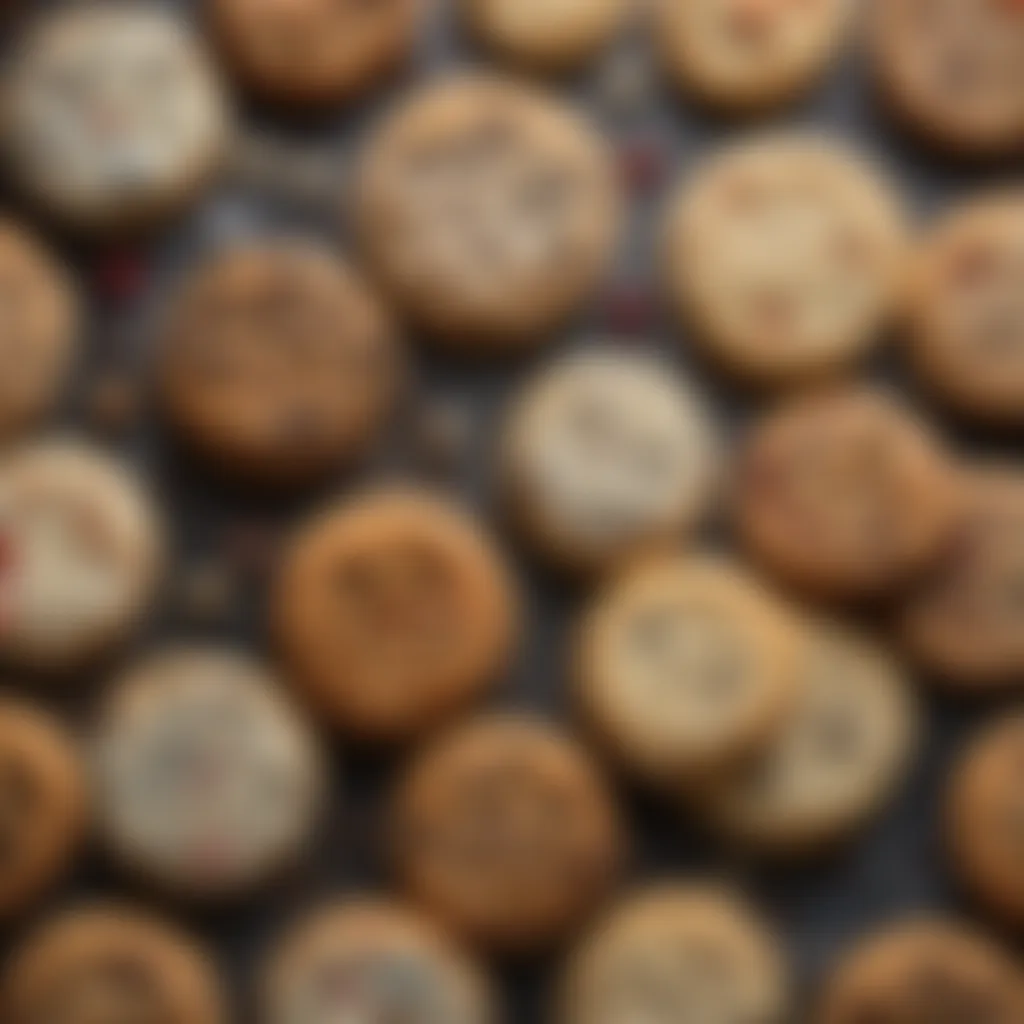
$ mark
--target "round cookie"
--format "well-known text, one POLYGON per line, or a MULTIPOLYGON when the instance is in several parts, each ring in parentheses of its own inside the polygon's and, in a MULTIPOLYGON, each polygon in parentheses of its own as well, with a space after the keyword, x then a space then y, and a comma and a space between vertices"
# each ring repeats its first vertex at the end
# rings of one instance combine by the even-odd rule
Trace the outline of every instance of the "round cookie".
POLYGON ((111 458, 75 441, 51 439, 22 446, 0 459, 0 658, 32 671, 65 672, 78 668, 124 639, 147 610, 158 583, 163 553, 163 538, 151 505, 133 477, 111 458))
POLYGON ((765 109, 790 101, 814 85, 824 74, 845 39, 855 4, 846 0, 657 0, 653 4, 652 31, 668 74, 683 88, 711 106, 742 112, 765 109))
POLYGON ((736 513, 741 534, 755 555, 786 581, 827 597, 853 599, 875 596, 907 583, 937 558, 952 540, 958 514, 955 478, 946 457, 925 425, 883 393, 858 386, 805 396, 768 415, 754 430, 746 445, 738 475, 736 513))
POLYGON ((365 1024, 388 1024, 394 1020, 409 1024, 490 1024, 495 1018, 492 995, 479 969, 426 920, 390 902, 359 901, 332 905, 304 919, 287 934, 272 956, 263 988, 263 1024, 290 1024, 299 1020, 313 1024, 332 1024, 340 1020, 357 1020, 365 1024))
POLYGON ((417 758, 399 788, 394 807, 395 859, 399 876, 408 893, 456 932, 487 946, 522 952, 558 939, 602 899, 616 875, 622 847, 618 816, 595 766, 575 743, 544 722, 527 717, 497 716, 473 721, 435 742, 417 758))
POLYGON ((23 41, 8 75, 5 113, 9 166, 20 187, 51 214, 73 227, 100 231, 132 228, 160 219, 181 208, 207 183, 219 164, 228 130, 225 104, 216 77, 199 44, 174 15, 155 5, 103 1, 48 13, 23 41))
POLYGON ((869 1020, 884 1020, 888 1024, 929 1024, 940 1021, 968 1021, 972 1024, 1012 1024, 1024 1018, 1024 978, 1012 959, 985 939, 950 922, 922 920, 899 924, 861 943, 839 965, 827 983, 819 1013, 813 1019, 816 1024, 862 1024, 869 1020))
POLYGON ((799 698, 791 716, 769 746, 730 772, 716 778, 700 796, 711 819, 725 834, 747 846, 773 853, 800 853, 849 836, 890 797, 909 765, 918 732, 918 715, 907 678, 886 651, 854 632, 831 624, 810 623, 799 660, 799 698))
POLYGON ((632 0, 460 0, 464 16, 478 39, 494 52, 518 64, 545 70, 565 70, 587 62, 608 45, 623 26, 631 10, 632 0))
POLYGON ((0 295, 4 311, 0 319, 0 441, 6 441, 42 420, 56 404, 72 363, 78 323, 77 300, 70 280, 34 237, 11 221, 3 220, 0 224, 0 295))
POLYGON ((809 136, 787 133, 762 136, 728 147, 681 187, 669 209, 664 265, 671 299, 684 319, 693 324, 695 340, 718 365, 744 380, 763 385, 785 385, 847 369, 876 343, 900 296, 906 252, 906 229, 898 202, 871 167, 841 147, 809 136))
POLYGON ((605 570, 644 549, 671 541, 694 525, 709 504, 718 474, 718 444, 700 401, 666 361, 656 356, 594 349, 558 361, 528 385, 511 410, 504 434, 501 463, 504 489, 514 520, 534 547, 558 566, 584 571, 605 570))
POLYGON ((128 672, 105 702, 93 739, 97 811, 102 839, 119 860, 165 889, 192 898, 234 897, 263 883, 296 858, 312 832, 322 801, 324 782, 320 751, 311 731, 279 689, 278 681, 258 664, 241 655, 215 648, 180 648, 151 656, 128 672))
POLYGON ((1002 917, 1018 926, 1024 926, 1024 714, 1018 711, 998 720, 986 729, 973 741, 954 774, 948 802, 948 827, 951 849, 958 872, 973 892, 1002 917))
POLYGON ((322 513, 300 532, 285 559, 273 599, 274 628, 294 683, 335 725, 363 740, 400 740, 428 729, 481 694, 503 670, 518 630, 516 600, 508 573, 486 535, 455 507, 427 494, 410 491, 375 492, 322 513))
POLYGON ((0 917, 7 918, 24 910, 67 869, 84 830, 87 802, 78 755, 72 741, 57 722, 44 713, 5 696, 0 696, 0 917))
POLYGON ((1018 687, 1024 677, 1024 610, 1020 599, 1024 578, 1024 475, 1016 468, 974 469, 961 477, 962 520, 954 545, 906 598, 898 614, 898 629, 906 646, 916 660, 948 684, 966 692, 1018 687))
POLYGON ((334 2, 330 0, 276 0, 270 3, 247 0, 209 0, 208 13, 211 27, 231 71, 247 89, 273 102, 295 105, 316 106, 353 99, 406 60, 415 43, 420 7, 418 0, 386 0, 382 3, 334 2))
POLYGON ((627 767, 644 777, 671 784, 717 770, 767 743, 789 710, 795 695, 796 646, 793 622, 756 582, 731 563, 706 557, 679 557, 644 563, 614 582, 585 614, 578 634, 576 668, 578 698, 587 720, 627 767))
POLYGON ((159 1021, 163 1024, 223 1024, 227 1019, 223 996, 212 967, 202 952, 177 931, 149 917, 120 907, 100 905, 67 912, 43 925, 9 961, 0 990, 0 1016, 10 1024, 112 1024, 116 1022, 159 1021))
POLYGON ((666 886, 641 893, 618 907, 584 942, 573 957, 562 985, 559 1024, 618 1024, 623 1021, 643 1021, 647 1024, 679 1024, 683 1021, 699 1021, 703 1024, 736 1024, 741 1021, 778 1024, 791 1020, 788 971, 780 957, 776 941, 742 902, 724 891, 694 886, 666 886))
POLYGON ((901 118, 926 137, 962 156, 991 156, 1018 151, 1024 143, 1024 12, 1017 0, 872 0, 869 34, 875 73, 890 104, 901 118))
POLYGON ((355 179, 351 209, 367 258, 388 291, 408 316, 435 338, 466 351, 485 353, 537 344, 588 297, 608 263, 617 233, 620 209, 619 187, 610 156, 602 141, 567 110, 529 87, 494 77, 472 76, 448 80, 413 96, 373 137, 355 179))
POLYGON ((917 261, 907 309, 907 345, 912 365, 933 393, 963 415, 995 425, 1020 426, 1024 421, 1024 191, 996 193, 968 203, 946 217, 925 245, 917 261))
POLYGON ((219 255, 190 279, 173 310, 165 337, 162 380, 165 403, 173 422, 195 446, 232 471, 265 482, 302 482, 362 453, 379 430, 393 403, 399 378, 398 353, 386 315, 366 286, 346 265, 313 243, 292 242, 239 246, 219 255))

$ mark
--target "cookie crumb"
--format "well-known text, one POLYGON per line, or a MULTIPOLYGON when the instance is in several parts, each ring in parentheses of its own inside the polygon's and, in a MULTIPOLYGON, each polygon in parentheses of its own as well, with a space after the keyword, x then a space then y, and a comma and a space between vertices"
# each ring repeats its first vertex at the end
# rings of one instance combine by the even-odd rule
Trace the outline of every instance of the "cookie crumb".
POLYGON ((114 302, 126 302, 136 298, 143 288, 147 278, 146 260, 137 253, 129 251, 112 253, 100 258, 95 267, 94 280, 96 288, 101 298, 114 302))
POLYGON ((121 435, 137 423, 140 410, 140 399, 138 384, 125 374, 111 373, 98 379, 91 387, 87 400, 89 420, 96 428, 109 435, 121 435))
POLYGON ((279 539, 274 530, 265 524, 253 523, 243 523, 231 527, 226 538, 225 547, 229 560, 238 571, 248 575, 262 575, 269 572, 276 560, 279 552, 279 539))
POLYGON ((222 621, 230 614, 235 597, 235 582, 229 568, 215 561, 191 567, 186 570, 180 581, 178 593, 180 608, 194 622, 211 623, 222 621))
POLYGON ((438 401, 427 404, 419 413, 414 426, 414 439, 418 466, 432 473, 451 474, 458 469, 466 457, 474 427, 473 417, 467 408, 457 403, 438 401))

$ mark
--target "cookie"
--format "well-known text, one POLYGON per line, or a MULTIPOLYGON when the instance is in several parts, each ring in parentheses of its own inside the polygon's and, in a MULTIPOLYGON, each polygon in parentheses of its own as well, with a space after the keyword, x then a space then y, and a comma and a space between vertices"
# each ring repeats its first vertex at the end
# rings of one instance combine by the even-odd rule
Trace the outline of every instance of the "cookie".
POLYGON ((1024 577, 1024 475, 1018 469, 988 467, 966 472, 961 478, 962 520, 953 546, 906 597, 897 615, 897 629, 911 655, 943 683, 964 692, 986 692, 1017 687, 1024 678, 1024 610, 1020 598, 1024 577))
POLYGON ((78 754, 70 737, 51 716, 10 698, 0 696, 0 917, 9 917, 24 910, 66 871, 83 833, 86 814, 86 796, 78 754))
POLYGON ((131 474, 111 458, 75 440, 49 439, 19 447, 0 460, 0 657, 32 672, 65 672, 81 667, 125 638, 148 609, 158 584, 163 553, 162 533, 150 503, 131 474))
POLYGON ((391 296, 411 319, 437 339, 466 352, 487 353, 538 344, 585 300, 606 268, 617 233, 620 205, 618 181, 607 148, 590 129, 554 101, 528 87, 495 77, 473 76, 448 80, 415 95, 374 134, 355 177, 351 211, 368 260, 391 296))
POLYGON ((795 696, 796 644, 794 625, 783 611, 742 569, 720 558, 675 556, 648 562, 619 578, 586 610, 578 635, 576 658, 577 694, 587 720, 627 767, 645 778, 668 784, 717 770, 765 744, 780 726, 795 696))
POLYGON ((161 388, 169 415, 184 437, 219 465, 262 483, 304 482, 362 454, 375 438, 394 402, 399 377, 398 354, 387 316, 363 281, 343 263, 313 243, 291 242, 239 246, 219 255, 190 279, 174 307, 165 333, 161 388))
POLYGON ((555 565, 586 572, 605 570, 644 549, 670 542, 696 525, 713 495, 720 462, 717 440, 698 398, 666 361, 652 355, 591 349, 558 361, 527 386, 508 415, 501 455, 503 486, 510 512, 528 543, 555 565))
POLYGON ((0 221, 0 293, 4 302, 3 319, 0 323, 0 441, 5 441, 24 432, 51 412, 59 398, 73 361, 78 323, 77 301, 71 281, 35 238, 12 221, 0 221))
POLYGON ((476 720, 439 739, 418 756, 400 785, 394 807, 395 864, 404 889, 455 932, 489 947, 519 952, 545 945, 561 937, 603 898, 616 875, 621 853, 621 834, 617 813, 593 763, 570 739, 538 719, 504 715, 476 720))
POLYGON ((675 309, 694 329, 694 340, 715 363, 748 383, 781 386, 844 370, 861 359, 878 340, 900 297, 907 249, 904 220, 897 199, 871 167, 841 147, 810 136, 788 133, 759 136, 727 148, 682 186, 669 206, 664 256, 667 285, 675 309))
POLYGON ((565 70, 584 64, 609 45, 624 24, 631 10, 632 0, 460 0, 464 16, 473 33, 488 49, 518 65, 541 70, 565 70))
POLYGON ((420 5, 417 0, 387 0, 383 3, 348 2, 336 5, 327 0, 304 0, 300 2, 260 3, 249 0, 213 0, 206 9, 211 28, 230 71, 251 92, 274 103, 315 107, 352 100, 374 85, 407 59, 415 43, 420 5))
POLYGON ((864 941, 840 963, 826 985, 825 994, 814 1024, 862 1024, 869 1020, 883 1020, 890 1024, 930 1024, 941 1021, 963 1021, 972 1024, 1014 1024, 1024 1018, 1024 977, 1009 955, 967 929, 937 919, 902 923, 864 941))
POLYGON ((78 229, 105 231, 136 228, 179 211, 209 180, 219 164, 228 130, 225 103, 214 72, 200 46, 177 18, 157 6, 104 2, 76 6, 47 14, 22 42, 8 75, 5 126, 10 170, 22 190, 58 220, 78 229))
POLYGON ((952 540, 958 517, 957 486, 947 458, 926 425, 884 393, 856 386, 814 394, 794 401, 771 413, 756 426, 746 444, 738 474, 736 512, 739 529, 751 551, 787 583, 836 599, 858 599, 875 596, 905 585, 938 557, 952 540))
POLYGON ((917 260, 907 303, 906 342, 911 364, 933 394, 961 415, 988 424, 1010 427, 1024 425, 1024 198, 1024 191, 997 193, 969 202, 946 217, 928 240, 917 260))
POLYGON ((846 0, 666 0, 655 0, 651 17, 652 33, 668 75, 683 89, 709 105, 731 111, 748 112, 778 106, 809 90, 825 73, 846 38, 855 4, 846 0))
POLYGON ((105 701, 93 738, 97 812, 103 841, 119 860, 164 889, 187 897, 214 898, 237 896, 267 881, 295 859, 309 838, 322 803, 324 782, 320 752, 309 728, 281 692, 276 677, 248 658, 220 648, 179 648, 152 655, 129 671, 105 701))
POLYGON ((119 906, 98 905, 66 912, 42 926, 8 962, 0 992, 0 1016, 10 1024, 110 1024, 114 1022, 159 1021, 163 1024, 223 1024, 228 1019, 220 987, 207 957, 183 935, 152 918, 119 906))
POLYGON ((1024 142, 1024 12, 1015 0, 871 0, 869 37, 874 71, 883 92, 897 115, 924 137, 962 156, 990 156, 1019 151, 1024 142))
POLYGON ((798 702, 783 726, 765 749, 710 782, 699 796, 712 821, 725 835, 749 848, 780 854, 793 854, 820 848, 852 834, 890 798, 909 766, 918 733, 918 711, 902 669, 884 649, 852 630, 828 623, 807 624, 798 662, 798 702))
POLYGON ((999 915, 1017 926, 1024 926, 1024 714, 1017 712, 1000 719, 983 731, 970 745, 953 775, 948 802, 948 828, 951 850, 958 873, 973 892, 999 915))
POLYGON ((507 570, 488 539, 468 517, 439 498, 412 491, 379 491, 324 512, 302 529, 287 553, 273 599, 274 627, 293 682, 333 724, 360 739, 381 741, 404 739, 430 728, 480 695, 504 669, 518 628, 516 602, 507 570))
POLYGON ((683 1021, 699 1021, 703 1024, 736 1024, 741 1021, 778 1024, 791 1020, 788 969, 779 956, 779 944, 741 900, 716 888, 678 885, 651 889, 629 899, 587 937, 572 958, 561 989, 559 1024, 614 1024, 633 1020, 653 1024, 679 1024, 683 1021))
POLYGON ((329 1024, 341 1020, 358 1020, 367 1024, 382 1024, 399 1020, 406 1024, 491 1024, 495 1019, 493 997, 478 967, 423 918, 391 902, 363 900, 331 905, 300 921, 287 933, 272 955, 263 990, 264 1024, 289 1024, 300 1020, 315 1024, 329 1024))

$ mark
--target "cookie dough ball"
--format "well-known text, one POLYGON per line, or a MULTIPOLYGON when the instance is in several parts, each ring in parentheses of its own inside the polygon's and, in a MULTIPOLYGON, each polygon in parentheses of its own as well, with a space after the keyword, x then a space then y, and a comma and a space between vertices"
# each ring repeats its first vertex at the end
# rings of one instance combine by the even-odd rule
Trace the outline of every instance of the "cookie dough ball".
POLYGON ((667 886, 641 893, 618 907, 584 942, 573 957, 562 987, 560 1024, 618 1024, 631 1019, 650 1024, 674 1024, 692 1020, 707 1024, 734 1024, 739 1021, 778 1024, 791 1020, 788 970, 778 954, 779 944, 746 905, 731 894, 709 887, 667 886))
POLYGON ((364 453, 381 428, 395 398, 400 373, 397 348, 387 316, 363 281, 345 264, 315 244, 290 241, 235 247, 213 259, 188 281, 171 314, 164 345, 162 389, 169 415, 185 437, 197 448, 233 472, 267 483, 302 483, 364 453))
POLYGON ((695 340, 715 363, 743 380, 763 385, 785 385, 844 370, 862 358, 878 339, 899 298, 905 267, 906 231, 898 201, 873 169, 840 147, 810 136, 777 133, 734 145, 708 162, 692 181, 685 182, 670 207, 664 264, 671 298, 681 315, 694 326, 695 340))
POLYGON ((542 721, 526 717, 500 716, 477 720, 438 740, 417 758, 399 788, 394 810, 395 862, 405 890, 454 931, 484 945, 521 952, 558 940, 603 898, 616 875, 622 849, 618 816, 594 764, 570 739, 542 721))
POLYGON ((899 116, 926 137, 962 156, 992 156, 1021 150, 1024 140, 1024 10, 1011 0, 872 0, 870 34, 875 71, 886 97, 899 116))
POLYGON ((802 853, 849 836, 886 802, 903 778, 915 748, 918 731, 918 713, 906 676, 888 653, 857 633, 837 625, 816 623, 808 626, 798 662, 798 701, 782 729, 763 751, 711 782, 702 798, 713 822, 729 837, 751 848, 779 854, 802 853))
POLYGON ((460 0, 466 19, 477 37, 491 50, 515 63, 544 70, 561 70, 579 66, 595 56, 610 43, 629 15, 633 0, 460 0))
POLYGON ((116 1021, 159 1021, 163 1024, 223 1024, 227 1019, 223 996, 209 960, 186 937, 152 918, 124 908, 105 905, 69 911, 42 926, 9 960, 0 994, 0 1017, 11 1024, 105 1024, 116 1021))
POLYGON ((1024 425, 1024 190, 1016 192, 1003 192, 972 201, 945 218, 920 253, 914 273, 907 313, 907 342, 911 363, 932 392, 957 412, 982 422, 1013 427, 1024 425))
POLYGON ((4 304, 0 321, 0 441, 5 441, 34 425, 48 414, 56 404, 71 367, 78 325, 77 301, 70 279, 31 235, 10 221, 2 220, 0 224, 0 298, 4 304))
POLYGON ((606 570, 645 549, 672 541, 695 525, 710 503, 719 473, 720 451, 710 423, 697 397, 668 362, 657 357, 609 350, 585 352, 559 361, 531 382, 516 402, 506 424, 501 461, 504 490, 512 516, 531 545, 555 565, 582 571, 606 570))
POLYGON ((271 878, 297 857, 311 834, 322 801, 324 780, 319 748, 309 729, 280 690, 278 679, 246 657, 217 648, 181 648, 149 657, 126 674, 105 702, 93 740, 97 808, 102 838, 118 859, 163 888, 190 898, 216 898, 240 895, 271 878))
POLYGON ((984 730, 972 743, 953 776, 948 809, 948 825, 951 849, 958 872, 973 892, 1002 917, 1018 926, 1024 926, 1024 762, 1024 713, 1018 712, 999 720, 984 730))
POLYGON ((827 984, 822 1006, 814 1024, 861 1024, 873 1015, 893 1024, 911 1024, 947 1020, 962 1020, 977 1024, 1011 1024, 1024 1018, 1024 976, 1006 953, 970 931, 943 921, 918 921, 900 924, 861 943, 839 966, 827 984))
POLYGON ((628 767, 645 778, 672 784, 719 769, 765 744, 780 727, 796 693, 796 641, 794 625, 779 605, 735 565, 708 557, 674 557, 643 564, 614 583, 585 614, 577 642, 577 690, 586 718, 628 767))
POLYGON ((530 88, 490 76, 456 77, 415 95, 373 136, 355 179, 352 211, 365 252, 383 284, 405 313, 435 338, 468 352, 485 353, 537 344, 586 299, 608 264, 617 233, 620 202, 618 182, 609 154, 601 140, 567 110, 530 88))
POLYGON ((272 956, 263 988, 263 1024, 291 1024, 299 1020, 314 1024, 331 1024, 339 1020, 357 1020, 372 1024, 401 1020, 405 1024, 492 1024, 495 1016, 492 994, 478 967, 426 920, 395 904, 379 900, 336 904, 305 918, 290 930, 272 956))
POLYGON ((683 88, 711 106, 744 112, 764 109, 790 101, 813 86, 822 77, 846 37, 855 4, 847 0, 653 0, 652 30, 668 74, 683 88))
POLYGON ((300 532, 286 557, 273 599, 275 629, 294 684, 337 726, 358 738, 381 741, 404 739, 430 728, 480 695, 504 669, 518 630, 516 600, 508 573, 490 541, 471 520, 443 500, 409 490, 372 493, 321 514, 300 532))
POLYGON ((3 871, 0 875, 0 917, 7 918, 24 910, 60 877, 68 867, 84 831, 87 803, 79 756, 73 742, 58 722, 43 712, 5 696, 0 696, 0 843, 3 871))
POLYGON ((737 515, 740 531, 752 552, 785 581, 825 597, 851 600, 876 596, 907 584, 937 559, 952 540, 959 514, 955 476, 944 453, 926 426, 884 393, 859 387, 821 393, 799 399, 768 415, 754 430, 746 446, 738 475, 737 515))
POLYGON ((163 554, 163 538, 152 507, 133 477, 115 461, 79 442, 51 439, 20 447, 0 460, 0 657, 32 672, 67 672, 83 666, 125 638, 148 609, 156 591, 163 554))

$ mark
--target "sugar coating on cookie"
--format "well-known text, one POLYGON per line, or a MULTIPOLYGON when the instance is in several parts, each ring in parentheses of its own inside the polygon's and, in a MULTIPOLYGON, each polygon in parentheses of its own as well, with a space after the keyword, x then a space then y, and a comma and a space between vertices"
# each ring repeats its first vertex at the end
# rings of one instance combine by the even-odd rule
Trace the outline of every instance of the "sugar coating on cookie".
POLYGON ((0 541, 4 555, 0 567, 0 655, 29 670, 66 671, 78 667, 123 639, 147 610, 154 595, 163 558, 163 535, 149 500, 131 474, 113 459, 74 440, 49 439, 21 446, 0 459, 0 541))
POLYGON ((356 272, 315 243, 287 240, 232 247, 192 273, 172 306, 163 339, 161 390, 172 421, 190 442, 227 471, 268 483, 302 483, 364 453, 379 431, 396 397, 400 374, 399 357, 389 319, 374 294, 356 272))
POLYGON ((699 398, 665 359, 610 349, 588 351, 560 360, 527 385, 508 415, 502 445, 502 485, 511 514, 533 546, 555 564, 584 571, 604 570, 645 548, 675 539, 695 526, 710 503, 720 473, 718 440, 699 398))
POLYGON ((619 221, 619 190, 610 157, 602 141, 573 114, 538 91, 509 80, 483 75, 455 78, 433 86, 407 101, 372 138, 355 178, 351 209, 366 256, 389 294, 409 316, 435 338, 472 353, 537 344, 588 297, 610 258, 619 221))
POLYGON ((841 370, 860 359, 876 343, 899 298, 905 266, 906 243, 904 219, 895 196, 869 165, 839 146, 815 137, 788 133, 767 135, 733 145, 709 160, 692 181, 684 181, 670 207, 664 253, 667 288, 680 314, 693 327, 694 341, 723 369, 758 384, 782 385, 841 370))

